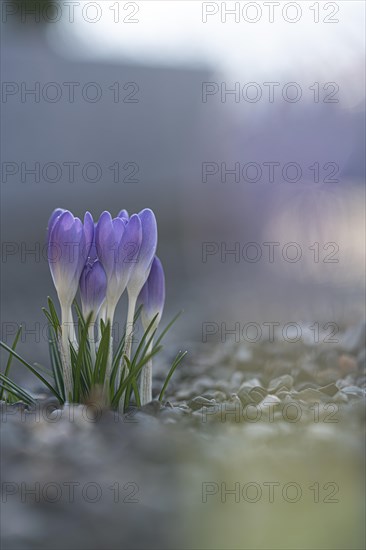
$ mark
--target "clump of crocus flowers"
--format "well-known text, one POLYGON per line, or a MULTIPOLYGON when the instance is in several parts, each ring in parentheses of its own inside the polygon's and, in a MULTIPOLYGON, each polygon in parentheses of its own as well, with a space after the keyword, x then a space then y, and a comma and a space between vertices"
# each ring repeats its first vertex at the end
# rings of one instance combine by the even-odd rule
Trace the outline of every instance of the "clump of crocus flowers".
MULTIPOLYGON (((152 400, 152 360, 162 348, 162 339, 178 317, 179 312, 158 336, 157 331, 162 315, 165 299, 165 283, 163 267, 156 255, 157 241, 157 226, 154 213, 148 208, 130 217, 126 210, 121 210, 116 218, 112 218, 109 212, 103 212, 96 223, 89 211, 85 214, 83 222, 69 211, 58 208, 51 215, 47 229, 48 261, 60 304, 61 319, 50 296, 43 311, 48 321, 50 361, 50 368, 30 363, 15 351, 23 329, 20 325, 11 346, 0 340, 0 347, 10 353, 4 373, 0 371, 0 400, 4 398, 9 403, 22 402, 29 406, 37 405, 37 397, 18 384, 8 375, 13 357, 30 371, 61 404, 68 402, 109 406, 124 413, 132 404, 143 405, 152 400), (113 341, 112 327, 117 304, 126 290, 128 295, 128 305, 125 328, 122 337, 113 341), (133 342, 134 326, 140 317, 144 332, 137 341, 133 342), (74 326, 74 313, 78 322, 74 326), (80 301, 75 298, 79 293, 80 301)), ((179 351, 174 359, 157 398, 162 402, 171 377, 187 352, 179 351)))
MULTIPOLYGON (((165 283, 163 267, 156 255, 158 236, 156 219, 153 211, 148 208, 130 216, 126 210, 121 210, 114 219, 108 211, 103 212, 96 223, 89 211, 85 214, 83 222, 68 210, 56 209, 49 219, 47 235, 49 265, 61 308, 61 336, 59 344, 62 366, 62 373, 66 400, 73 395, 74 387, 71 354, 79 345, 74 324, 72 308, 76 295, 80 292, 81 309, 84 320, 88 322, 88 343, 92 363, 96 360, 101 337, 100 328, 107 325, 112 326, 114 319, 116 307, 124 292, 128 293, 128 306, 123 353, 116 372, 114 382, 117 388, 129 370, 125 367, 130 363, 136 308, 141 307, 141 318, 144 329, 150 328, 152 335, 148 340, 147 354, 153 349, 153 336, 161 319, 165 300, 165 283)), ((152 361, 151 357, 141 369, 139 393, 142 406, 152 399, 152 361)), ((104 376, 104 386, 107 395, 111 381, 113 358, 113 339, 110 335, 109 351, 104 376)))

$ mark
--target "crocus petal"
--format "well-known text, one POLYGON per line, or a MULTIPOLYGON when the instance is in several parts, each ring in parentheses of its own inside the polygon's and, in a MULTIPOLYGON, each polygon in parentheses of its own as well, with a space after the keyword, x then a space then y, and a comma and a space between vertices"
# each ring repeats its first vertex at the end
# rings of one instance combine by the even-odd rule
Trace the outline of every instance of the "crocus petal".
POLYGON ((65 212, 67 210, 60 208, 56 208, 52 213, 49 219, 47 229, 47 243, 49 240, 51 231, 55 222, 59 216, 65 212))
POLYGON ((163 310, 165 301, 165 277, 163 267, 159 258, 155 256, 153 261, 148 279, 149 297, 149 302, 150 316, 153 317, 159 312, 161 314, 163 310))
POLYGON ((140 251, 142 236, 142 227, 140 219, 138 215, 134 214, 130 219, 127 225, 120 244, 118 252, 118 261, 120 262, 126 286, 130 276, 131 272, 135 267, 138 261, 139 249, 140 251))
POLYGON ((149 325, 156 315, 159 314, 157 318, 157 323, 159 323, 163 311, 165 300, 165 279, 163 267, 159 259, 155 256, 153 260, 150 272, 148 278, 140 292, 137 303, 139 305, 143 304, 142 315, 142 319, 145 329, 149 325))
POLYGON ((88 259, 89 263, 93 263, 94 261, 98 260, 98 257, 96 243, 96 230, 97 224, 94 224, 93 239, 89 252, 89 254, 88 259))
POLYGON ((84 227, 79 218, 75 218, 69 211, 65 211, 56 219, 50 232, 48 246, 48 255, 50 268, 53 279, 60 301, 71 303, 75 296, 82 269, 85 262, 83 260, 82 255, 85 248, 85 240, 84 227))
POLYGON ((114 238, 113 252, 114 264, 114 270, 113 274, 116 279, 119 283, 123 274, 123 258, 120 257, 120 246, 126 231, 125 221, 117 217, 112 220, 112 227, 114 238))
POLYGON ((136 307, 138 308, 142 305, 145 312, 146 311, 148 307, 149 296, 148 287, 148 280, 147 280, 142 288, 140 292, 136 303, 136 307))
POLYGON ((142 231, 142 238, 138 256, 138 260, 131 273, 130 280, 128 284, 128 290, 129 294, 133 294, 137 297, 149 274, 151 267, 152 261, 155 255, 157 244, 157 225, 154 213, 149 209, 143 209, 138 215, 141 221, 142 231))
POLYGON ((129 219, 129 215, 127 211, 128 210, 122 210, 119 212, 117 217, 124 219, 128 221, 129 219))
POLYGON ((85 234, 86 244, 87 247, 91 247, 92 244, 94 240, 95 225, 93 219, 92 215, 88 211, 85 213, 84 220, 84 230, 85 234))
POLYGON ((80 246, 81 246, 79 258, 78 269, 78 273, 80 273, 79 278, 86 263, 89 259, 90 250, 94 239, 94 222, 92 217, 90 213, 87 211, 84 217, 84 222, 83 227, 84 237, 83 241, 80 246))
POLYGON ((140 263, 144 263, 146 265, 150 265, 154 257, 156 250, 158 237, 157 230, 157 225, 155 216, 151 209, 143 209, 139 214, 142 226, 142 240, 139 257, 140 263))
POLYGON ((120 240, 116 244, 113 228, 111 214, 105 210, 101 215, 97 224, 96 231, 96 236, 95 240, 98 257, 104 267, 108 280, 110 280, 114 273, 116 251, 120 240))

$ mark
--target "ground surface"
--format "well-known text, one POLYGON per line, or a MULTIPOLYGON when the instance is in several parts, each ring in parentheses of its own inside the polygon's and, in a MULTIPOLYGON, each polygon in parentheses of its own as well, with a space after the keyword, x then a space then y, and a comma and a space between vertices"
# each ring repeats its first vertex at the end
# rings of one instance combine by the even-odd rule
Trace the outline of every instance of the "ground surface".
MULTIPOLYGON (((2 407, 2 540, 4 549, 97 549, 144 548, 287 549, 364 548, 364 431, 365 401, 364 342, 365 328, 363 324, 348 330, 337 343, 314 343, 307 339, 295 344, 279 341, 253 346, 244 346, 229 342, 196 350, 175 375, 163 407, 154 401, 141 410, 132 409, 125 415, 78 406, 59 410, 53 400, 42 395, 38 411, 26 411, 20 406, 2 407)), ((164 376, 157 368, 154 385, 160 387, 164 376)))

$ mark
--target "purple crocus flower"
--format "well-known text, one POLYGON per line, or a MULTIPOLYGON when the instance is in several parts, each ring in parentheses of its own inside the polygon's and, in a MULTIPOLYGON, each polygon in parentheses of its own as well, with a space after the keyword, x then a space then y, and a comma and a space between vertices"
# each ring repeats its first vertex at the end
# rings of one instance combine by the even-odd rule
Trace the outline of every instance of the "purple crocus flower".
POLYGON ((79 218, 73 216, 71 212, 66 210, 58 209, 53 212, 50 218, 48 226, 48 257, 51 274, 57 291, 61 307, 70 307, 75 297, 77 290, 81 273, 88 256, 93 237, 94 227, 93 220, 89 212, 85 213, 84 225, 79 218))
POLYGON ((69 342, 72 341, 76 346, 76 340, 71 308, 72 303, 76 294, 81 274, 90 250, 91 243, 93 239, 94 227, 92 216, 87 212, 84 218, 84 224, 68 210, 56 209, 52 214, 49 221, 47 234, 48 246, 48 257, 51 274, 55 285, 61 308, 62 362, 66 400, 72 395, 73 387, 69 342))
POLYGON ((84 316, 85 321, 91 313, 92 317, 91 321, 94 322, 106 297, 107 279, 104 269, 100 261, 96 260, 92 262, 87 262, 82 272, 79 285, 83 316, 84 316))
POLYGON ((143 305, 141 316, 145 331, 154 318, 158 313, 158 316, 155 322, 155 328, 156 328, 161 318, 165 301, 165 279, 163 267, 159 258, 155 256, 152 263, 150 272, 147 280, 142 288, 137 301, 137 305, 143 305))
MULTIPOLYGON (((156 330, 160 321, 164 307, 165 297, 165 278, 163 268, 159 259, 155 256, 153 260, 148 278, 143 287, 139 295, 137 303, 143 305, 141 314, 142 322, 145 332, 157 314, 152 330, 156 330)), ((140 392, 141 404, 144 405, 151 401, 152 397, 152 359, 150 358, 143 368, 141 373, 140 382, 140 392)), ((153 347, 153 339, 151 339, 147 353, 150 354, 153 347)))
POLYGON ((112 322, 115 308, 128 283, 132 270, 136 264, 138 252, 140 248, 142 235, 141 221, 137 215, 133 215, 129 220, 119 217, 112 219, 110 213, 105 211, 101 215, 96 228, 96 237, 95 241, 99 260, 102 264, 106 274, 107 280, 107 294, 106 298, 107 306, 107 318, 112 322))
POLYGON ((138 215, 141 222, 142 232, 142 238, 137 261, 132 271, 130 280, 127 287, 129 296, 132 300, 134 298, 136 299, 147 279, 150 271, 152 262, 156 252, 158 235, 157 234, 157 225, 155 216, 151 209, 148 208, 141 211, 138 215))
MULTIPOLYGON (((112 219, 110 213, 106 211, 101 215, 96 228, 96 235, 95 240, 98 257, 104 268, 107 280, 106 305, 106 318, 112 326, 116 306, 124 291, 125 290, 133 268, 136 262, 136 258, 141 245, 142 233, 141 223, 140 219, 137 215, 133 215, 130 219, 123 217, 119 217, 112 219)), ((111 340, 109 354, 106 372, 105 387, 107 392, 111 373, 112 363, 112 338, 111 340)))
POLYGON ((144 209, 138 215, 141 222, 142 234, 141 244, 138 256, 138 260, 132 270, 130 278, 127 285, 128 297, 128 309, 126 331, 126 340, 125 355, 130 359, 132 343, 132 336, 134 328, 134 317, 137 298, 149 275, 153 259, 155 255, 157 244, 157 225, 154 213, 149 209, 144 209))

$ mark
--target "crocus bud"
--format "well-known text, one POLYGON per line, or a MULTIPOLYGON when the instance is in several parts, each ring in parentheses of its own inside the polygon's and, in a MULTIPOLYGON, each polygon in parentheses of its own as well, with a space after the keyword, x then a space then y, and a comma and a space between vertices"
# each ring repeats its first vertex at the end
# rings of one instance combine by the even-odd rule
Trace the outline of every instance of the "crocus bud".
POLYGON ((55 285, 61 306, 70 306, 77 292, 80 276, 88 255, 94 231, 93 222, 90 214, 87 213, 83 224, 79 218, 75 217, 67 210, 63 211, 59 209, 52 214, 49 221, 48 230, 48 257, 51 274, 55 285))
POLYGON ((100 261, 97 260, 92 263, 87 263, 82 272, 79 285, 83 316, 84 316, 85 321, 92 312, 92 322, 94 322, 99 312, 101 306, 106 298, 107 280, 105 272, 100 261))
POLYGON ((128 220, 117 217, 112 219, 109 212, 103 212, 98 222, 96 229, 96 246, 99 260, 102 264, 106 274, 107 280, 107 297, 107 316, 112 321, 114 310, 127 285, 132 269, 136 265, 137 257, 141 242, 141 222, 138 216, 134 215, 128 220))
POLYGON ((132 270, 130 279, 127 286, 128 292, 130 298, 134 297, 136 299, 147 279, 150 271, 152 262, 155 255, 157 244, 157 225, 154 213, 149 209, 143 209, 138 215, 141 222, 142 234, 141 244, 138 255, 137 261, 132 270))
POLYGON ((141 313, 141 317, 144 330, 146 330, 156 315, 158 314, 155 323, 155 329, 161 320, 161 318, 165 301, 165 280, 164 271, 161 262, 156 255, 153 260, 148 278, 140 292, 137 302, 137 306, 143 305, 141 313))
MULTIPOLYGON (((165 280, 163 268, 159 259, 155 256, 153 260, 148 278, 140 292, 137 303, 143 305, 141 314, 142 322, 145 332, 157 314, 152 330, 156 330, 161 318, 164 306, 165 298, 165 280)), ((152 397, 152 359, 150 358, 148 362, 144 366, 141 373, 140 382, 140 394, 141 404, 144 405, 151 401, 152 397)), ((151 353, 153 344, 151 339, 147 353, 151 353)))

